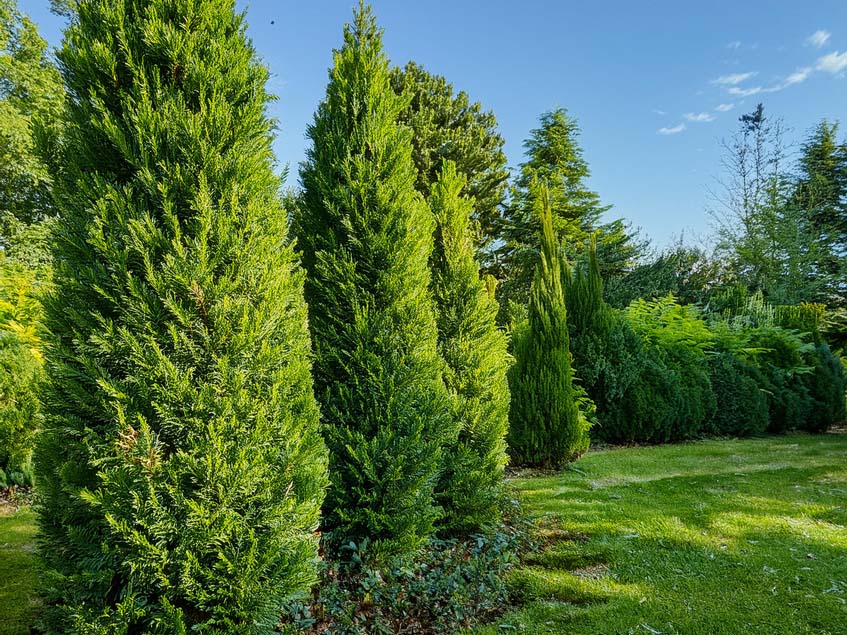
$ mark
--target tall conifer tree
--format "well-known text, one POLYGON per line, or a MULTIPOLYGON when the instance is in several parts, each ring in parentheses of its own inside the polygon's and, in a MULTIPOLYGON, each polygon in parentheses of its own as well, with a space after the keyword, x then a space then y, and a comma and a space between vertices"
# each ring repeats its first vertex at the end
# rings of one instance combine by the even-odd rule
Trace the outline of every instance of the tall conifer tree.
POLYGON ((472 221, 473 201, 461 194, 467 180, 458 173, 454 163, 445 160, 438 180, 433 185, 430 205, 436 220, 436 238, 433 259, 433 293, 436 304, 440 354, 446 363, 445 383, 453 398, 454 414, 460 427, 457 442, 446 448, 440 500, 447 513, 443 525, 450 530, 466 531, 478 529, 498 518, 503 468, 506 463, 505 438, 508 428, 509 391, 506 376, 508 361, 506 337, 496 326, 497 304, 479 274, 479 263, 475 260, 472 221))
POLYGON ((544 182, 548 188, 554 236, 560 241, 569 257, 575 257, 583 252, 588 245, 589 238, 596 233, 601 266, 604 277, 619 275, 628 268, 643 249, 634 232, 620 219, 602 224, 602 217, 612 207, 602 204, 597 193, 588 188, 589 167, 579 144, 579 128, 576 120, 561 108, 541 115, 539 125, 525 142, 526 161, 521 164, 509 204, 503 211, 503 217, 500 221, 499 242, 496 257, 499 267, 499 276, 503 281, 498 290, 501 303, 505 309, 509 300, 525 305, 528 301, 536 264, 541 250, 540 242, 543 232, 537 209, 535 183, 544 182))
POLYGON ((838 142, 838 124, 822 121, 802 146, 799 161, 799 173, 792 202, 797 203, 803 218, 800 228, 814 239, 814 254, 817 258, 815 270, 819 288, 816 299, 831 306, 844 307, 847 303, 847 139, 838 142))
POLYGON ((312 143, 301 171, 303 198, 293 221, 308 272, 306 290, 316 354, 315 375, 317 394, 323 405, 323 430, 331 452, 330 475, 332 484, 326 501, 324 525, 329 532, 329 546, 367 540, 376 560, 412 554, 431 533, 439 511, 432 498, 441 463, 441 449, 451 424, 441 370, 428 264, 433 246, 434 225, 431 212, 416 188, 410 131, 396 122, 404 101, 390 88, 388 60, 382 49, 382 36, 370 9, 360 5, 352 24, 345 25, 343 46, 336 50, 325 97, 307 133, 312 143))
POLYGON ((37 454, 42 554, 48 568, 48 630, 53 633, 275 633, 280 603, 311 585, 317 555, 314 533, 326 480, 327 452, 321 438, 309 367, 310 348, 301 274, 286 236, 271 148, 272 123, 266 115, 268 73, 255 54, 233 0, 91 0, 77 4, 59 56, 69 96, 66 106, 67 129, 56 189, 60 218, 55 238, 55 289, 46 302, 46 323, 53 335, 48 354, 50 385, 45 395, 46 425, 37 454))
POLYGON ((527 320, 516 329, 513 342, 515 362, 508 375, 511 394, 509 449, 513 461, 519 465, 542 466, 557 466, 577 458, 587 449, 589 442, 587 420, 580 414, 573 383, 567 314, 563 293, 561 247, 555 236, 548 189, 534 181, 532 185, 534 193, 533 200, 542 228, 540 257, 536 267, 531 289, 527 320))

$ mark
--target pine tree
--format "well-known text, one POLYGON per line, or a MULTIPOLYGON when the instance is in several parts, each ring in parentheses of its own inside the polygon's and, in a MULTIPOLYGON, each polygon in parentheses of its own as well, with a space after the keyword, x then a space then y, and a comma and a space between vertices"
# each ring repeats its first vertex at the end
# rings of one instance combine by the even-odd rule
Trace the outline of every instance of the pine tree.
POLYGON ((817 299, 831 305, 844 307, 847 288, 847 140, 837 142, 838 124, 822 121, 803 145, 799 159, 799 176, 796 183, 792 202, 798 206, 802 216, 801 229, 814 239, 814 255, 816 259, 817 299))
POLYGON ((280 604, 312 584, 317 556, 315 530, 326 480, 327 461, 310 374, 310 349, 302 274, 287 238, 271 151, 272 123, 267 117, 266 68, 259 62, 233 0, 94 0, 77 5, 59 55, 69 98, 66 103, 67 128, 56 192, 60 216, 55 238, 55 291, 46 299, 46 321, 52 336, 48 352, 49 386, 45 395, 46 426, 37 451, 42 556, 49 573, 47 622, 50 633, 275 633, 280 604))
POLYGON ((509 450, 514 464, 530 466, 557 466, 579 457, 588 448, 587 419, 580 414, 577 393, 574 389, 569 345, 568 318, 563 293, 560 245, 555 236, 548 189, 533 182, 534 200, 542 230, 540 259, 537 264, 530 294, 527 320, 515 330, 513 344, 515 363, 508 374, 511 393, 509 450))
POLYGON ((446 364, 445 383, 453 399, 454 414, 460 430, 457 442, 446 449, 445 468, 440 489, 440 501, 446 512, 443 526, 449 530, 466 531, 475 530, 498 519, 503 469, 507 461, 505 439, 508 428, 509 393, 506 372, 509 366, 506 337, 496 326, 498 306, 479 274, 479 264, 475 261, 471 216, 474 201, 461 195, 467 180, 458 173, 454 163, 445 160, 439 179, 434 183, 429 203, 436 220, 436 238, 433 259, 433 291, 437 312, 439 351, 446 364))
POLYGON ((418 191, 428 199, 445 160, 454 161, 457 171, 467 179, 466 192, 473 201, 474 239, 481 256, 487 256, 505 195, 509 175, 506 165, 507 160, 503 149, 505 142, 498 130, 496 117, 493 112, 484 110, 480 102, 472 102, 464 91, 455 93, 452 85, 443 77, 431 73, 415 62, 409 62, 405 67, 391 69, 391 80, 394 91, 408 99, 400 115, 400 121, 412 129, 413 157, 418 173, 416 184, 418 191))
POLYGON ((301 169, 303 196, 294 218, 295 231, 308 273, 306 293, 316 354, 315 369, 316 390, 323 407, 323 431, 330 449, 330 485, 323 522, 330 548, 353 541, 360 546, 366 540, 375 561, 411 555, 431 533, 439 512, 432 498, 441 463, 441 448, 451 425, 437 348, 437 335, 428 264, 433 247, 434 225, 431 212, 416 188, 410 131, 396 122, 404 101, 391 90, 388 60, 382 50, 382 34, 369 7, 360 6, 352 24, 345 25, 343 46, 336 50, 325 97, 307 133, 313 144, 301 169))

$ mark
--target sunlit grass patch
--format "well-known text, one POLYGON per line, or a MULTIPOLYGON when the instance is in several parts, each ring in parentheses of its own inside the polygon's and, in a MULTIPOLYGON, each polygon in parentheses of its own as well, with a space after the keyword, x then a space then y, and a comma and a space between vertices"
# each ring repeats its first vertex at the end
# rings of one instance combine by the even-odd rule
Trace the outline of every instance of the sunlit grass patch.
POLYGON ((29 633, 37 615, 39 604, 35 594, 37 579, 37 559, 34 553, 35 525, 35 515, 30 509, 16 510, 10 507, 4 507, 0 513, 0 635, 24 635, 29 633))
POLYGON ((531 511, 546 515, 547 527, 554 521, 563 535, 582 537, 550 545, 510 578, 517 598, 526 602, 520 609, 504 616, 500 623, 472 631, 476 635, 510 632, 583 634, 750 635, 757 633, 834 635, 847 633, 847 435, 792 436, 740 441, 710 441, 669 446, 616 449, 590 453, 576 465, 577 470, 515 481, 531 511))

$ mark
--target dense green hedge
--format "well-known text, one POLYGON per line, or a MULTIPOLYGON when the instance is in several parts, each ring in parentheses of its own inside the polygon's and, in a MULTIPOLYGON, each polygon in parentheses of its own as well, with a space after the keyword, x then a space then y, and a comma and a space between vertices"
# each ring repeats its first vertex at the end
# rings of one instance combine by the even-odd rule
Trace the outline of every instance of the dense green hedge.
POLYGON ((608 442, 665 442, 707 435, 744 435, 792 430, 822 431, 845 418, 845 373, 842 364, 819 333, 826 314, 820 306, 809 304, 787 307, 771 307, 759 296, 736 298, 718 313, 705 313, 693 306, 682 305, 672 296, 647 301, 638 299, 623 311, 614 310, 603 302, 600 272, 590 257, 575 266, 566 291, 575 374, 596 407, 598 424, 592 429, 592 437, 608 442))
POLYGON ((712 418, 706 422, 702 432, 710 435, 727 436, 745 436, 762 433, 767 429, 769 420, 768 401, 765 393, 761 388, 764 384, 764 377, 756 366, 743 358, 728 352, 722 351, 711 355, 708 360, 709 376, 711 385, 716 401, 716 407, 712 418))

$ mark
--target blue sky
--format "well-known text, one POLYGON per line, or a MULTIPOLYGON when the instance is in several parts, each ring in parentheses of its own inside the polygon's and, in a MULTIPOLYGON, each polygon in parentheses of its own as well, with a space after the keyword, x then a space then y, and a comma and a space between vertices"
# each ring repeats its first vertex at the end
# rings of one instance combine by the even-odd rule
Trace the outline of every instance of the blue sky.
MULTIPOLYGON (((521 162, 523 141, 543 111, 562 106, 577 118, 582 128, 581 141, 592 171, 591 186, 613 207, 611 214, 630 220, 661 246, 684 231, 688 243, 707 240, 711 225, 706 211, 720 171, 720 140, 733 134, 739 117, 762 101, 769 115, 781 117, 791 130, 787 141, 799 142, 821 118, 843 121, 842 134, 847 134, 847 1, 842 0, 652 1, 611 0, 591 2, 473 0, 376 0, 372 3, 385 34, 385 47, 394 64, 401 65, 411 59, 440 74, 497 114, 511 167, 521 162)), ((312 0, 308 2, 238 1, 246 9, 250 36, 272 71, 271 90, 280 98, 271 108, 281 127, 275 148, 281 164, 290 163, 293 183, 306 146, 304 132, 324 91, 332 49, 340 44, 343 24, 350 18, 354 0, 312 0)), ((52 46, 60 42, 63 21, 48 12, 49 0, 19 0, 21 9, 30 14, 52 46)))

